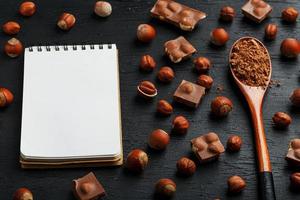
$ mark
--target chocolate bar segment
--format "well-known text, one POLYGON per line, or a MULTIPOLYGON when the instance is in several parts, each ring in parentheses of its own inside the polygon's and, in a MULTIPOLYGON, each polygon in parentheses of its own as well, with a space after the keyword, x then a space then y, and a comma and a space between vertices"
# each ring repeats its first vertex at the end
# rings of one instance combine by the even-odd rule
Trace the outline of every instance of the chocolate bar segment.
POLYGON ((286 160, 288 161, 290 165, 297 167, 299 167, 300 165, 300 139, 293 139, 290 143, 288 152, 286 156, 286 160))
POLYGON ((192 31, 198 22, 203 19, 206 18, 206 14, 203 12, 186 6, 171 0, 158 0, 154 6, 151 10, 151 14, 152 16, 161 20, 172 24, 176 26, 185 31, 192 31))
POLYGON ((211 132, 204 135, 198 137, 191 140, 192 150, 195 154, 201 163, 212 161, 218 158, 222 152, 223 153, 225 151, 224 147, 221 142, 217 134, 212 132, 211 132))
POLYGON ((262 0, 250 0, 242 7, 242 11, 245 16, 250 19, 258 23, 259 23, 265 19, 269 14, 272 10, 272 8, 269 4, 262 0))
POLYGON ((104 189, 95 176, 93 172, 90 172, 90 173, 83 177, 76 180, 73 180, 73 192, 75 197, 79 200, 95 200, 101 197, 105 196, 105 191, 104 189))
POLYGON ((165 52, 169 57, 172 62, 177 63, 190 57, 197 51, 183 36, 181 36, 173 40, 168 41, 164 44, 165 52))

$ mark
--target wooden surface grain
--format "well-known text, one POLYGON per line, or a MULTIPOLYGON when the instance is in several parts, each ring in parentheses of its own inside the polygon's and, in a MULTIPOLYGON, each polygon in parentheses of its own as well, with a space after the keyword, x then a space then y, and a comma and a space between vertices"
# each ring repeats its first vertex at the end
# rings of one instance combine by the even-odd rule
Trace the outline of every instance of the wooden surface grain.
MULTIPOLYGON (((273 66, 273 74, 272 78, 281 82, 281 86, 270 88, 265 99, 264 110, 265 129, 272 162, 277 198, 288 200, 300 199, 300 194, 289 190, 289 176, 294 170, 290 169, 284 159, 290 140, 300 136, 300 111, 292 108, 288 98, 293 89, 300 86, 299 60, 287 60, 280 57, 279 49, 281 41, 287 37, 299 37, 300 22, 291 25, 283 23, 280 18, 283 7, 293 6, 300 10, 300 3, 296 0, 281 1, 277 0, 268 1, 274 8, 270 18, 259 24, 255 24, 243 18, 240 9, 245 1, 227 0, 181 0, 181 2, 205 12, 209 15, 194 31, 189 33, 183 32, 172 26, 150 18, 149 11, 155 2, 148 0, 127 0, 111 1, 113 8, 113 15, 106 19, 97 18, 92 13, 94 1, 68 0, 36 1, 38 9, 36 14, 29 18, 20 17, 17 12, 19 1, 14 0, 6 1, 1 0, 0 5, 0 24, 10 20, 16 20, 21 23, 22 29, 17 36, 26 46, 35 45, 102 43, 112 42, 117 44, 120 51, 120 70, 123 126, 124 156, 133 148, 142 148, 148 152, 150 160, 149 167, 140 175, 133 175, 126 172, 123 167, 50 170, 22 170, 18 162, 19 152, 22 95, 23 57, 12 59, 0 53, 0 86, 10 88, 15 95, 15 102, 9 107, 0 111, 0 200, 10 200, 15 189, 25 186, 32 190, 36 199, 53 200, 63 200, 74 199, 71 190, 71 181, 91 171, 95 172, 109 195, 103 199, 141 200, 154 199, 153 190, 155 182, 161 178, 173 178, 177 184, 177 192, 174 198, 178 200, 201 199, 207 200, 216 198, 227 199, 257 199, 257 180, 253 133, 249 110, 245 101, 229 74, 228 65, 228 55, 230 47, 237 38, 249 35, 262 40, 270 52, 273 66), (213 87, 204 98, 198 110, 191 110, 175 103, 173 116, 165 118, 158 117, 155 112, 157 100, 162 99, 172 101, 172 94, 182 79, 196 81, 197 75, 192 71, 193 66, 191 60, 177 64, 171 64, 163 54, 163 42, 184 35, 198 50, 198 55, 210 57, 214 65, 209 74, 215 79, 213 87), (221 141, 225 144, 230 133, 241 135, 244 141, 242 149, 239 153, 224 153, 217 162, 198 166, 197 172, 191 178, 181 178, 176 175, 176 161, 182 156, 192 156, 189 142, 192 138, 212 130, 220 135, 221 141), (172 117, 180 113, 190 120, 191 128, 185 137, 171 136, 171 142, 166 151, 159 153, 149 150, 146 143, 149 133, 158 127, 170 131, 172 117), (231 98, 235 106, 232 112, 227 118, 219 120, 212 118, 210 114, 210 101, 219 94, 231 98), (136 96, 136 85, 142 80, 151 80, 155 82, 159 91, 157 98, 150 102, 145 102, 136 96), (144 45, 136 41, 135 32, 139 23, 150 23, 156 27, 158 35, 152 43, 144 45), (225 47, 216 48, 209 45, 209 32, 216 27, 223 27, 230 33, 231 39, 225 47), (241 175, 247 180, 247 187, 244 192, 236 196, 227 195, 226 179, 232 175, 241 175), (293 122, 288 130, 280 131, 273 128, 271 118, 276 111, 287 111, 293 118, 293 122), (55 27, 58 16, 65 11, 73 13, 78 18, 75 26, 70 32, 62 32, 55 27), (177 75, 172 84, 161 84, 155 79, 159 66, 170 65, 177 75), (150 54, 157 60, 158 68, 152 73, 141 73, 138 69, 139 58, 144 54, 150 54), (232 5, 238 13, 233 23, 225 24, 218 21, 219 9, 225 5, 232 5), (277 40, 269 42, 263 40, 264 26, 272 22, 280 26, 277 40), (225 88, 221 93, 216 90, 218 86, 225 88)), ((3 45, 10 37, 0 33, 1 52, 3 45)), ((52 98, 57 98, 54 93, 52 98)))

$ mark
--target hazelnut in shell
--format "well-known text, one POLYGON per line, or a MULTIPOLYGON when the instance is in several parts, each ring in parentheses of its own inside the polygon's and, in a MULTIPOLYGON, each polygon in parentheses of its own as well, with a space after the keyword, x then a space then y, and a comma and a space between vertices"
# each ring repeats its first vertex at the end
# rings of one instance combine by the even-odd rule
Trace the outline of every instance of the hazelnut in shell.
POLYGON ((165 66, 163 67, 162 67, 159 71, 157 75, 158 80, 159 80, 164 83, 168 83, 172 81, 174 79, 175 75, 175 74, 172 68, 168 67, 169 66, 165 66))
POLYGON ((74 15, 70 13, 65 13, 61 14, 57 23, 57 26, 61 29, 67 31, 65 30, 69 30, 75 25, 76 19, 74 15))
POLYGON ((228 186, 228 191, 231 193, 238 193, 245 189, 246 185, 246 183, 243 178, 242 178, 239 176, 231 176, 228 180, 227 182, 228 186))
POLYGON ((156 31, 154 27, 148 24, 140 24, 137 29, 137 37, 139 41, 144 42, 146 43, 151 41, 155 38, 156 34, 156 31))
POLYGON ((211 41, 214 45, 218 46, 222 46, 226 44, 229 39, 229 35, 226 31, 225 29, 221 28, 217 28, 213 30, 210 35, 211 39, 211 41))
POLYGON ((180 135, 185 135, 187 133, 189 126, 189 122, 184 116, 178 115, 180 116, 177 116, 173 119, 172 124, 172 132, 173 132, 180 135))
POLYGON ((18 23, 14 21, 9 21, 7 22, 2 26, 3 32, 9 35, 13 35, 19 33, 19 32, 21 28, 19 24, 20 23, 18 23))
POLYGON ((282 12, 282 18, 285 22, 292 23, 296 22, 297 19, 299 14, 296 8, 292 7, 287 7, 289 8, 285 8, 282 12))
POLYGON ((112 11, 112 7, 110 3, 105 1, 97 1, 95 4, 94 9, 94 13, 99 16, 102 17, 107 17, 111 15, 112 11))
POLYGON ((222 96, 218 96, 212 101, 211 106, 211 111, 214 116, 220 117, 224 117, 228 115, 232 110, 233 109, 233 105, 231 101, 231 100, 226 97, 222 96))
POLYGON ((173 108, 171 104, 165 100, 160 100, 157 104, 157 112, 162 115, 167 116, 171 115, 173 112, 173 108))
POLYGON ((23 46, 21 42, 17 39, 15 38, 11 38, 11 39, 7 41, 4 47, 4 50, 6 54, 10 57, 14 58, 20 55, 23 51, 23 46))
POLYGON ((14 97, 13 95, 8 89, 4 88, 0 88, 0 107, 5 107, 9 105, 13 102, 14 97))
POLYGON ((36 11, 36 6, 34 2, 28 1, 24 1, 26 2, 21 3, 19 9, 19 13, 23 16, 28 17, 33 15, 36 11))
POLYGON ((152 82, 148 81, 142 81, 137 87, 138 94, 143 97, 149 99, 154 98, 157 94, 157 90, 155 86, 152 82))
POLYGON ((282 112, 277 112, 277 114, 276 112, 272 118, 273 122, 275 126, 276 127, 280 129, 284 129, 288 127, 292 122, 292 118, 286 113, 282 112))
POLYGON ((186 157, 184 157, 180 158, 177 162, 177 171, 182 175, 186 176, 190 176, 194 174, 196 170, 196 165, 194 161, 186 157))
POLYGON ((226 22, 232 22, 236 14, 234 8, 233 8, 229 6, 223 6, 225 7, 221 8, 220 13, 220 20, 226 22))
POLYGON ((211 67, 212 66, 211 62, 208 58, 204 57, 199 57, 194 60, 194 65, 197 72, 203 74, 203 73, 207 73, 211 67))
POLYGON ((292 102, 293 106, 298 107, 300 108, 300 88, 298 88, 294 90, 290 96, 290 101, 292 102))
POLYGON ((231 152, 236 152, 240 150, 243 142, 242 143, 242 139, 241 137, 236 135, 233 135, 229 137, 227 141, 227 150, 231 152))
POLYGON ((174 181, 170 179, 164 178, 162 179, 161 179, 157 182, 155 186, 155 190, 156 194, 158 194, 165 197, 169 197, 173 196, 176 191, 176 185, 174 181))
POLYGON ((149 137, 148 144, 152 149, 159 150, 164 150, 167 146, 169 144, 170 138, 168 133, 161 129, 157 129, 152 132, 149 137))
POLYGON ((149 55, 144 55, 141 57, 140 64, 140 68, 141 70, 149 72, 150 71, 154 71, 152 70, 156 67, 156 63, 153 57, 149 55))
POLYGON ((213 84, 213 80, 211 76, 202 74, 202 75, 199 76, 197 80, 197 84, 207 89, 207 90, 211 88, 213 84))
POLYGON ((16 190, 13 196, 13 200, 33 200, 33 195, 31 191, 29 189, 25 188, 18 188, 20 189, 16 190))
POLYGON ((142 150, 138 149, 134 149, 128 154, 125 165, 128 170, 132 172, 139 173, 143 171, 146 167, 148 164, 148 157, 146 153, 142 150))
POLYGON ((300 52, 300 44, 298 40, 293 38, 288 38, 284 40, 283 40, 281 44, 280 50, 282 55, 288 58, 294 58, 298 56, 300 52))

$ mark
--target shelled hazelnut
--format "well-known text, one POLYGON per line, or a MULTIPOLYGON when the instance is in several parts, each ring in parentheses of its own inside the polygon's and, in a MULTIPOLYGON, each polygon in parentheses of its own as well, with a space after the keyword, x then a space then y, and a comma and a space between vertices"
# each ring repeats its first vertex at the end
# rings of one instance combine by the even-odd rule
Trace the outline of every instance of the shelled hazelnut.
POLYGON ((197 80, 197 84, 206 88, 206 89, 210 89, 211 88, 213 84, 213 80, 211 76, 202 74, 202 75, 199 76, 197 80))
POLYGON ((224 117, 228 115, 232 110, 233 109, 233 105, 231 101, 231 100, 226 97, 222 96, 218 96, 212 101, 211 106, 211 110, 214 115, 218 117, 224 117))
POLYGON ((184 116, 178 115, 180 116, 176 116, 173 120, 172 125, 172 130, 173 132, 181 135, 185 135, 187 133, 189 126, 189 122, 184 116))
POLYGON ((153 57, 149 55, 145 55, 141 57, 140 64, 140 69, 144 71, 151 71, 156 67, 156 63, 153 57))
POLYGON ((12 92, 5 88, 0 88, 0 107, 5 107, 9 105, 13 102, 14 97, 12 93, 12 92))
POLYGON ((290 100, 295 107, 300 107, 300 88, 298 88, 294 90, 290 96, 290 100))
POLYGON ((199 57, 194 60, 194 65, 197 72, 203 74, 203 73, 207 73, 211 67, 212 65, 211 66, 211 62, 208 58, 204 57, 199 57))
POLYGON ((286 113, 282 112, 278 112, 276 113, 275 113, 272 119, 275 126, 276 127, 282 129, 287 128, 292 122, 292 118, 286 113))
POLYGON ((236 152, 240 150, 243 142, 242 143, 242 139, 241 137, 236 135, 233 135, 229 137, 227 141, 227 147, 228 151, 232 152, 236 152))
POLYGON ((65 30, 70 30, 75 24, 76 20, 75 16, 69 13, 63 13, 59 18, 58 23, 57 21, 57 25, 60 29, 65 30))
POLYGON ((287 7, 289 8, 285 8, 282 12, 282 19, 287 22, 292 23, 296 22, 297 18, 299 14, 297 10, 293 7, 287 7))
POLYGON ((21 28, 19 24, 20 23, 18 23, 14 21, 9 21, 7 22, 2 26, 3 32, 9 35, 13 35, 19 33, 19 32, 21 28))
POLYGON ((294 58, 298 56, 300 52, 300 42, 296 39, 292 38, 288 38, 284 40, 283 40, 281 44, 280 50, 282 55, 288 58, 294 58))
POLYGON ((161 129, 157 129, 152 132, 149 137, 148 144, 152 149, 159 150, 164 150, 167 146, 169 144, 170 138, 168 133, 161 129))
POLYGON ((170 179, 164 178, 162 179, 160 179, 156 184, 155 188, 155 192, 160 195, 167 197, 169 197, 173 196, 176 191, 176 185, 174 181, 170 179))
POLYGON ((102 17, 107 17, 111 15, 112 11, 112 7, 110 3, 105 1, 97 1, 95 4, 94 9, 94 13, 99 16, 102 17))
POLYGON ((268 24, 265 28, 265 38, 269 40, 274 40, 276 37, 278 29, 276 24, 268 24))
POLYGON ((138 40, 140 40, 142 42, 149 42, 154 39, 156 35, 156 31, 153 26, 152 26, 148 24, 140 24, 137 29, 137 36, 138 40))
POLYGON ((15 38, 11 38, 11 39, 7 41, 4 47, 4 50, 7 55, 13 58, 19 56, 23 51, 23 46, 21 42, 17 39, 15 38))
POLYGON ((233 21, 234 18, 236 14, 234 8, 233 8, 229 6, 224 6, 226 7, 221 8, 220 13, 220 20, 224 21, 225 22, 229 22, 233 21))
POLYGON ((22 3, 21 4, 19 8, 19 13, 24 16, 28 17, 33 15, 36 11, 36 6, 34 2, 28 1, 26 1, 22 3))
POLYGON ((217 28, 213 30, 210 35, 211 39, 211 41, 214 45, 218 46, 222 46, 226 44, 229 39, 229 35, 226 31, 225 29, 221 28, 217 28))
POLYGON ((29 189, 25 188, 18 188, 20 189, 16 190, 13 196, 13 200, 33 200, 33 195, 31 191, 29 189))
POLYGON ((231 193, 238 193, 245 189, 246 185, 246 183, 243 178, 242 178, 238 176, 233 176, 229 178, 227 182, 228 186, 228 191, 231 193))
POLYGON ((173 112, 173 108, 171 104, 165 100, 160 100, 157 104, 157 112, 162 115, 167 116, 172 114, 173 112))
POLYGON ((146 167, 148 164, 148 157, 146 153, 142 150, 138 149, 134 149, 128 154, 125 165, 127 169, 133 172, 139 173, 143 171, 146 167))
POLYGON ((142 81, 137 87, 138 94, 141 96, 149 99, 155 97, 157 94, 157 90, 155 86, 152 82, 148 81, 142 81))
POLYGON ((194 161, 186 157, 181 157, 183 158, 180 158, 177 162, 176 168, 177 166, 177 171, 181 174, 185 176, 190 176, 194 174, 196 170, 196 165, 194 161))
POLYGON ((167 66, 163 66, 165 67, 162 67, 159 71, 157 75, 158 80, 160 80, 162 82, 167 83, 171 82, 174 78, 175 77, 175 73, 174 73, 173 69, 167 66))
POLYGON ((294 173, 290 176, 290 179, 291 185, 293 189, 298 189, 299 191, 300 187, 300 173, 298 172, 294 173))

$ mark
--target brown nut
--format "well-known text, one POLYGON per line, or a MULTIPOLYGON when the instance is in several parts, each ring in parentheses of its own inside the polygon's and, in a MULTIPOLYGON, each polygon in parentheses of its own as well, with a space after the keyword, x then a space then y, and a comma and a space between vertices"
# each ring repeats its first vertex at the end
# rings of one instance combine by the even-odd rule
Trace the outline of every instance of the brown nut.
POLYGON ((33 2, 29 1, 26 1, 22 3, 21 4, 19 8, 19 13, 24 16, 28 17, 33 15, 36 11, 36 6, 33 2))
POLYGON ((283 129, 288 127, 291 123, 292 122, 292 118, 286 113, 282 112, 279 112, 275 113, 272 119, 274 124, 277 128, 283 129))
POLYGON ((145 55, 141 57, 140 64, 140 69, 144 71, 151 71, 156 67, 156 63, 154 59, 149 55, 145 55))
POLYGON ((8 89, 4 88, 0 88, 0 107, 5 107, 9 105, 13 102, 14 97, 13 95, 8 89))
POLYGON ((242 143, 242 139, 241 137, 236 135, 233 135, 229 137, 227 143, 227 149, 231 152, 236 152, 240 150, 243 142, 242 143))
POLYGON ((86 183, 82 183, 82 186, 81 184, 80 189, 83 194, 87 194, 91 192, 96 190, 95 184, 88 182, 84 182, 86 183))
POLYGON ((33 200, 33 195, 31 191, 29 189, 25 188, 18 188, 20 189, 16 190, 13 196, 13 200, 33 200))
POLYGON ((197 84, 201 86, 207 88, 205 89, 210 89, 212 87, 213 81, 212 77, 211 76, 202 74, 202 75, 199 76, 197 80, 197 84))
POLYGON ((175 133, 182 135, 186 134, 188 130, 189 126, 189 122, 184 116, 178 115, 180 116, 176 116, 173 120, 172 125, 172 131, 175 133))
POLYGON ((12 39, 8 40, 4 47, 4 50, 7 55, 13 58, 19 56, 23 51, 23 46, 21 42, 18 39, 14 38, 10 38, 12 39))
POLYGON ((143 171, 148 164, 148 157, 146 153, 142 150, 138 149, 133 149, 128 155, 126 160, 126 164, 125 165, 127 169, 133 172, 139 173, 143 171))
POLYGON ((97 1, 95 4, 94 9, 94 13, 99 16, 102 17, 107 17, 111 15, 112 11, 112 7, 110 3, 105 1, 97 1))
POLYGON ((287 22, 289 23, 293 23, 296 22, 297 18, 299 14, 297 10, 293 7, 287 7, 289 8, 285 8, 282 12, 282 19, 287 22))
POLYGON ((218 46, 222 46, 226 44, 229 39, 229 35, 226 31, 225 29, 221 28, 217 28, 213 30, 210 35, 211 39, 211 41, 214 45, 218 46))
POLYGON ((174 79, 175 75, 173 69, 167 66, 163 66, 165 67, 162 67, 159 71, 157 75, 158 80, 162 81, 160 82, 168 83, 172 81, 174 79))
POLYGON ((153 26, 152 26, 148 24, 140 24, 137 29, 137 36, 138 40, 140 40, 142 42, 148 42, 152 41, 155 37, 156 35, 156 31, 153 26))
POLYGON ((196 68, 197 72, 202 73, 207 73, 211 67, 212 66, 210 60, 208 58, 204 57, 199 57, 195 59, 194 62, 195 70, 196 68))
POLYGON ((75 24, 76 20, 75 16, 69 13, 64 13, 62 14, 61 14, 58 20, 57 25, 60 29, 65 30, 70 30, 75 24))
POLYGON ((167 146, 169 144, 170 138, 168 133, 161 129, 157 129, 152 132, 149 137, 148 144, 152 149, 159 150, 164 150, 167 146))
POLYGON ((170 179, 163 178, 165 179, 160 179, 156 184, 155 188, 155 192, 160 195, 167 197, 169 197, 173 196, 176 191, 176 184, 170 179))
POLYGON ((18 23, 14 21, 8 21, 10 22, 6 22, 3 26, 2 28, 4 33, 9 34, 7 35, 12 35, 17 34, 20 30, 21 27, 20 27, 19 23, 18 23))
POLYGON ((292 38, 288 38, 284 40, 283 40, 281 44, 280 50, 282 55, 288 58, 294 58, 298 56, 300 52, 300 42, 296 39, 292 38))
POLYGON ((172 105, 165 100, 160 100, 157 105, 157 112, 162 115, 167 116, 172 114, 173 113, 173 109, 172 105))
POLYGON ((246 187, 246 183, 243 178, 242 178, 238 176, 233 176, 229 178, 227 182, 228 186, 228 191, 231 193, 238 193, 242 191, 246 187))
POLYGON ((274 40, 276 37, 278 29, 276 24, 268 24, 265 28, 265 38, 269 40, 274 40))
POLYGON ((220 117, 224 117, 228 115, 232 110, 233 109, 233 105, 231 101, 231 100, 226 97, 222 96, 218 96, 212 101, 211 106, 211 111, 215 116, 220 117))
POLYGON ((181 174, 185 176, 190 176, 194 174, 196 170, 196 166, 194 161, 186 157, 184 157, 180 158, 177 162, 177 171, 181 174))
POLYGON ((296 88, 290 96, 290 100, 295 107, 300 107, 300 88, 297 88, 297 90, 296 88))
POLYGON ((156 96, 157 94, 157 90, 155 86, 152 82, 148 81, 143 81, 137 86, 138 94, 141 96, 147 98, 152 98, 156 96))
POLYGON ((236 14, 234 8, 233 8, 229 6, 227 6, 223 7, 220 11, 220 20, 224 21, 225 22, 229 22, 233 21, 234 18, 236 14))
POLYGON ((300 189, 300 174, 299 172, 295 172, 297 173, 293 173, 290 177, 290 180, 292 188, 296 189, 300 189))

